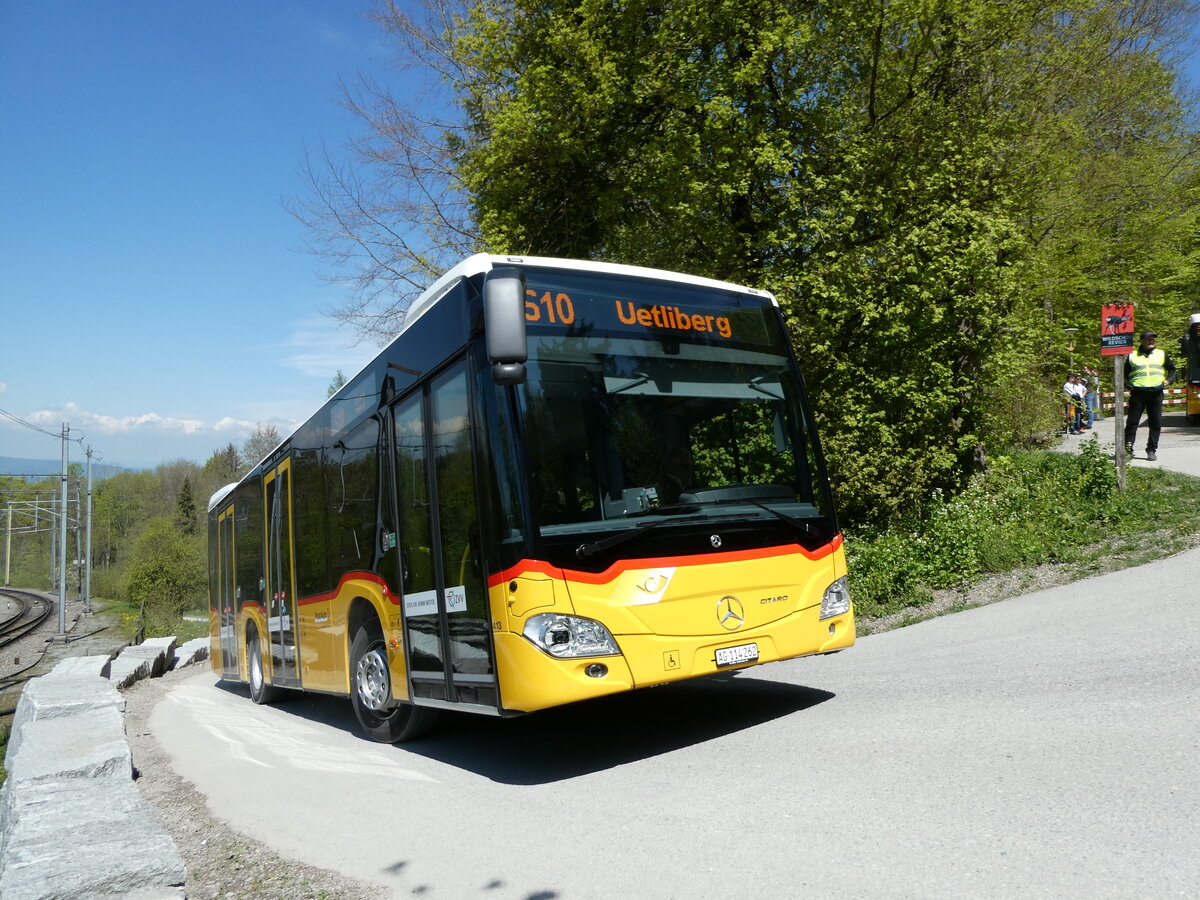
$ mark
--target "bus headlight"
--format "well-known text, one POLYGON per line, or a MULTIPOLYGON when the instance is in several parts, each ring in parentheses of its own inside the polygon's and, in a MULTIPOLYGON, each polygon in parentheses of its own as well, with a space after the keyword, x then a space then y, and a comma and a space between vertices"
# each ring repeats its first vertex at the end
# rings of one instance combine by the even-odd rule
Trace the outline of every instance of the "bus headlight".
POLYGON ((848 587, 847 578, 843 576, 830 585, 825 591, 822 598, 819 618, 822 620, 846 613, 850 607, 850 598, 848 587))
POLYGON ((542 650, 555 657, 566 658, 612 655, 618 655, 620 651, 614 638, 605 626, 597 621, 577 616, 558 614, 540 614, 527 619, 523 629, 523 635, 542 650))

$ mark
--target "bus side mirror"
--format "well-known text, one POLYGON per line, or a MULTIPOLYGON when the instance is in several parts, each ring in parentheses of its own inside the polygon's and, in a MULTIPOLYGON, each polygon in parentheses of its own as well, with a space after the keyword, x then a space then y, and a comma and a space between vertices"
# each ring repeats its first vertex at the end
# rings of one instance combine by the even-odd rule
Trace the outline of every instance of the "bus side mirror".
POLYGON ((486 345, 489 360, 493 365, 493 379, 498 384, 520 384, 526 381, 525 362, 527 358, 527 345, 524 309, 525 299, 525 280, 523 271, 509 267, 498 267, 489 272, 484 284, 484 321, 486 345))

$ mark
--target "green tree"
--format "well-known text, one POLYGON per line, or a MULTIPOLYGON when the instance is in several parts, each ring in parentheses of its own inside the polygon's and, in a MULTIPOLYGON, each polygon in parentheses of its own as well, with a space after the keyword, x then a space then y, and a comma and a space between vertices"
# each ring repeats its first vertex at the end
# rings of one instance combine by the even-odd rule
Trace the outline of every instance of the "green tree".
MULTIPOLYGON (((371 261, 360 273, 372 284, 408 288, 388 272, 417 272, 429 261, 408 244, 382 242, 380 226, 399 189, 433 197, 444 212, 469 203, 469 221, 447 214, 440 248, 477 243, 490 251, 607 259, 683 270, 768 288, 779 296, 814 397, 841 507, 857 519, 884 516, 922 501, 933 489, 961 486, 979 443, 1021 441, 1035 426, 1022 399, 1062 377, 1053 352, 1064 315, 1073 326, 1100 299, 1125 290, 1175 316, 1183 284, 1194 284, 1193 159, 1168 54, 1196 17, 1186 0, 831 0, 803 5, 777 0, 476 0, 456 17, 450 4, 432 3, 421 20, 385 3, 379 20, 414 55, 448 77, 462 118, 433 132, 385 91, 361 92, 355 105, 373 131, 359 149, 372 165, 412 159, 432 144, 439 162, 367 200, 371 220, 353 238, 371 261)), ((355 312, 372 329, 380 325, 361 308, 355 312)))
POLYGON ((219 487, 236 481, 240 478, 242 471, 242 460, 237 448, 233 443, 229 443, 223 448, 214 452, 205 463, 203 467, 203 472, 206 477, 214 480, 219 487))
POLYGON ((244 444, 241 456, 247 463, 252 465, 263 459, 281 443, 281 437, 274 425, 259 423, 244 444))
POLYGON ((159 484, 155 476, 148 472, 122 472, 96 485, 93 494, 93 525, 95 532, 93 538, 94 564, 104 569, 117 563, 121 557, 121 548, 128 546, 139 526, 152 517, 166 512, 158 506, 159 484))
POLYGON ((169 518, 159 517, 151 520, 133 545, 126 583, 127 596, 139 606, 138 629, 141 637, 165 633, 186 609, 203 603, 207 583, 203 541, 183 535, 169 518))
POLYGON ((331 398, 345 385, 347 380, 343 372, 339 369, 327 389, 327 398, 331 398))
POLYGON ((185 535, 194 535, 196 531, 196 507, 192 492, 190 479, 185 478, 176 499, 175 520, 176 527, 185 535))

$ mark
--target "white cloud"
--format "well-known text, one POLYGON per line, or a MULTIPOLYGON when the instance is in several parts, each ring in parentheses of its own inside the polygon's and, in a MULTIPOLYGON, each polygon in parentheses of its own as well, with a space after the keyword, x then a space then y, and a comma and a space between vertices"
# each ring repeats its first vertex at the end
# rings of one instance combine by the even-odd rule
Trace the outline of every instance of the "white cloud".
POLYGON ((7 384, 4 382, 0 382, 0 394, 2 394, 6 392, 7 388, 7 384))
POLYGON ((218 432, 233 431, 244 431, 248 433, 259 423, 241 420, 230 417, 223 417, 209 427, 209 430, 218 432))
POLYGON ((173 434, 193 435, 214 428, 200 420, 169 417, 152 412, 125 416, 111 416, 84 410, 77 403, 69 402, 56 409, 39 410, 29 414, 28 420, 35 423, 51 425, 65 421, 69 422, 73 430, 84 430, 106 435, 123 434, 138 431, 173 434))

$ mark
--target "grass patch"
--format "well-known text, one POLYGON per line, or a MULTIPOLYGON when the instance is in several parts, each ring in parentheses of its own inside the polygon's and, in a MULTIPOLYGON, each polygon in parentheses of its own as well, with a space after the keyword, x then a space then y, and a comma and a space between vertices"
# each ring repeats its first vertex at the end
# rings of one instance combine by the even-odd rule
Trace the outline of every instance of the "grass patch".
POLYGON ((208 609, 189 610, 179 614, 150 607, 143 612, 139 603, 125 600, 103 601, 105 614, 115 622, 120 633, 126 640, 133 640, 137 634, 144 614, 145 631, 143 638, 175 636, 181 644, 191 639, 209 636, 208 609))
POLYGON ((846 545, 852 592, 864 634, 876 629, 881 620, 909 624, 962 607, 964 601, 946 600, 946 593, 960 593, 1001 572, 1008 575, 1007 589, 1035 588, 1045 581, 1045 566, 1054 568, 1052 583, 1075 580, 1173 555, 1200 543, 1196 513, 1200 506, 1200 479, 1156 469, 1128 469, 1125 491, 1118 491, 1114 464, 1094 440, 1086 442, 1078 456, 1042 451, 1020 451, 995 458, 986 474, 975 477, 964 492, 952 498, 933 496, 922 510, 884 530, 848 531, 846 545))

